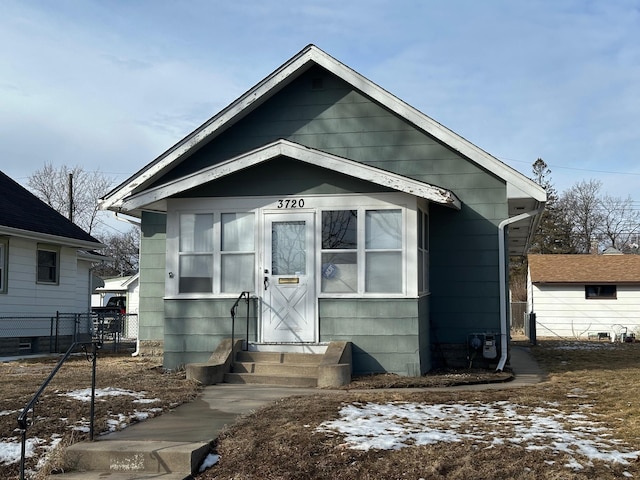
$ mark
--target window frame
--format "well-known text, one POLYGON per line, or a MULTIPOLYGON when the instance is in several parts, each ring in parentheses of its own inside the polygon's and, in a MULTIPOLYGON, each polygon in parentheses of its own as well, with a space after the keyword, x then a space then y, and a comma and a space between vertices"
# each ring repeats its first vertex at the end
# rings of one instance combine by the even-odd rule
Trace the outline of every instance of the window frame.
POLYGON ((59 285, 60 281, 60 247, 47 244, 38 244, 36 250, 36 283, 43 285, 59 285), (41 252, 47 252, 55 254, 54 262, 55 264, 53 267, 49 265, 43 265, 41 266, 39 257, 41 252), (40 274, 40 269, 45 267, 54 269, 53 274, 54 280, 45 279, 41 279, 40 274))
POLYGON ((617 284, 586 284, 585 287, 585 300, 617 300, 617 284), (595 289, 591 295, 589 291, 591 289, 595 289))
POLYGON ((8 261, 9 239, 4 237, 0 237, 0 294, 6 294, 8 290, 8 284, 7 286, 8 278, 8 261))
POLYGON ((429 258, 429 230, 430 232, 429 220, 430 220, 427 206, 420 206, 417 210, 417 260, 418 267, 417 272, 418 278, 417 287, 419 295, 426 295, 430 293, 429 258))

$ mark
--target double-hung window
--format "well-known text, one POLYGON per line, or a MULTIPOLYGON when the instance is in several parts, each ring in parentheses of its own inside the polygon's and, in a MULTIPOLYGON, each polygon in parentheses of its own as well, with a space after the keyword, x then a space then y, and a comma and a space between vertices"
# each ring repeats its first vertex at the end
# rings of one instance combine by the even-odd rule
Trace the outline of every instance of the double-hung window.
POLYGON ((7 239, 0 238, 0 294, 7 292, 7 273, 8 243, 7 239))
POLYGON ((323 293, 403 293, 403 230, 402 211, 398 209, 359 209, 357 210, 331 210, 322 212, 322 282, 321 289, 323 293))
POLYGON ((417 226, 418 230, 418 293, 429 293, 429 215, 421 210, 418 210, 417 226))
POLYGON ((215 212, 213 213, 183 213, 179 215, 178 289, 179 293, 239 293, 243 291, 255 291, 255 270, 254 213, 223 213, 215 212))
POLYGON ((37 252, 37 283, 52 284, 57 284, 59 280, 59 248, 53 247, 38 245, 37 252))

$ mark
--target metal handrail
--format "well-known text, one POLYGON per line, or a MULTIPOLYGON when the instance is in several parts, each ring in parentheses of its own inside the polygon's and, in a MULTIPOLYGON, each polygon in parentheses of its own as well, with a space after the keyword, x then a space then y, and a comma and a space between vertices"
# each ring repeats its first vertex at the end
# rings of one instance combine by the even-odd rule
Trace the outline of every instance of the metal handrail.
POLYGON ((235 319, 239 303, 242 298, 246 298, 247 313, 246 316, 246 338, 244 350, 248 350, 249 336, 249 309, 250 291, 243 291, 236 300, 232 307, 230 312, 232 321, 231 344, 232 351, 235 345, 235 319))
POLYGON ((91 357, 92 359, 92 378, 91 393, 90 416, 90 440, 94 439, 95 396, 96 370, 96 366, 97 350, 100 344, 97 342, 74 342, 69 348, 62 358, 58 362, 50 374, 30 400, 17 418, 18 427, 21 433, 22 440, 21 449, 20 472, 20 480, 24 480, 25 476, 26 440, 26 434, 28 427, 33 423, 28 420, 29 412, 33 412, 34 408, 38 401, 40 396, 52 380, 60 368, 78 346, 82 346, 88 358, 87 345, 92 345, 91 357))

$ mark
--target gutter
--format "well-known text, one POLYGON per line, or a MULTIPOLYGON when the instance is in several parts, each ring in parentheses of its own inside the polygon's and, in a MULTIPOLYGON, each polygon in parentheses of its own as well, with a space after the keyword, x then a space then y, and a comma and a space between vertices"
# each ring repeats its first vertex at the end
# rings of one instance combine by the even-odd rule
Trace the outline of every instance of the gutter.
POLYGON ((503 371, 508 355, 508 322, 506 306, 508 291, 508 287, 506 281, 506 260, 505 231, 507 226, 527 218, 535 216, 541 213, 544 209, 544 204, 537 209, 503 220, 498 227, 499 262, 500 320, 501 344, 501 356, 496 371, 503 371))

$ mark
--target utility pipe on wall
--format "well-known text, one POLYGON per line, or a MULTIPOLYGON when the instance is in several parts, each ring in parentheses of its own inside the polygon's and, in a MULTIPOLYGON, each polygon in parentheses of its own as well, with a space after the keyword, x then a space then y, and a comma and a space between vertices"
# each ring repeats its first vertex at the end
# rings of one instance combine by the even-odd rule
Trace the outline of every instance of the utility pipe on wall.
POLYGON ((500 319, 501 341, 501 355, 496 371, 502 371, 506 363, 508 355, 508 339, 509 329, 507 312, 506 308, 507 304, 508 286, 506 280, 506 259, 505 230, 508 225, 512 224, 524 219, 538 215, 544 210, 544 205, 535 210, 520 214, 514 217, 503 220, 498 226, 499 258, 499 280, 500 284, 499 288, 500 296, 500 319))

